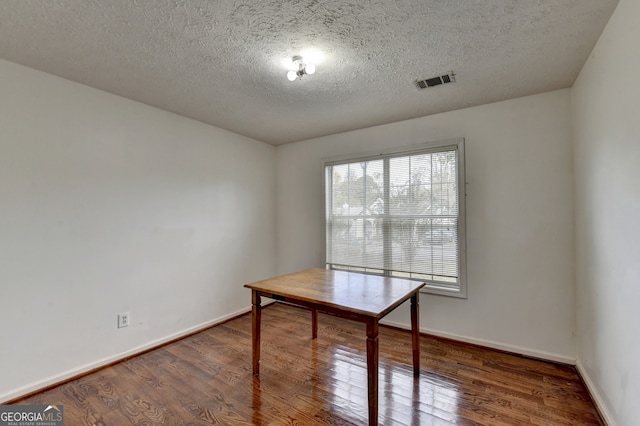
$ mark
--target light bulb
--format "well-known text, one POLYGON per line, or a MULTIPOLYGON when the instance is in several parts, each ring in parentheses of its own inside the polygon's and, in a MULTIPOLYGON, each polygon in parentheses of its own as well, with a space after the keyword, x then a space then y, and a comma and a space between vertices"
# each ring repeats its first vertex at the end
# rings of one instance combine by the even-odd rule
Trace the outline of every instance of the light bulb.
POLYGON ((305 67, 305 73, 311 75, 315 73, 315 65, 311 64, 307 64, 305 67))
POLYGON ((289 81, 293 81, 296 80, 297 76, 297 75, 296 71, 290 71, 287 73, 287 77, 289 81))

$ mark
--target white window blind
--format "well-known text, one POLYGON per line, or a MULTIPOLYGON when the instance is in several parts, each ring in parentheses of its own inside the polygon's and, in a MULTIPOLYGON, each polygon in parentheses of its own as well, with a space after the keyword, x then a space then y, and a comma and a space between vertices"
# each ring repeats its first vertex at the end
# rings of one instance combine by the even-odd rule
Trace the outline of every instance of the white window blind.
POLYGON ((415 279, 427 282, 428 291, 465 297, 464 272, 464 171, 463 140, 452 145, 450 141, 447 145, 413 151, 325 163, 326 213, 326 263, 331 268, 415 279))

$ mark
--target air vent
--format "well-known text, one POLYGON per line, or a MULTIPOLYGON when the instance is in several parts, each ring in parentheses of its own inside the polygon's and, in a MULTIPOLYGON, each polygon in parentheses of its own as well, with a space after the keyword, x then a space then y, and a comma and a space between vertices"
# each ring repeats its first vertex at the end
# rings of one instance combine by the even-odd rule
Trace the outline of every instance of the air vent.
POLYGON ((452 70, 451 72, 444 75, 422 80, 415 81, 416 86, 420 89, 426 89, 426 88, 448 83, 455 82, 455 74, 452 70))

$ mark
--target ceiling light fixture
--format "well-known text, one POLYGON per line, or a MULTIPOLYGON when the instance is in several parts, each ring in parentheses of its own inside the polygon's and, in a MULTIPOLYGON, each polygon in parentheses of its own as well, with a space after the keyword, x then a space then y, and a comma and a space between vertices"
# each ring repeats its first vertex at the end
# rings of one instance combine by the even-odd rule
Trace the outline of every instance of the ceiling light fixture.
POLYGON ((287 77, 289 81, 293 81, 297 79, 301 80, 304 75, 310 75, 315 73, 315 65, 305 63, 302 57, 298 56, 294 56, 292 59, 293 66, 295 67, 295 70, 292 70, 287 73, 287 77))

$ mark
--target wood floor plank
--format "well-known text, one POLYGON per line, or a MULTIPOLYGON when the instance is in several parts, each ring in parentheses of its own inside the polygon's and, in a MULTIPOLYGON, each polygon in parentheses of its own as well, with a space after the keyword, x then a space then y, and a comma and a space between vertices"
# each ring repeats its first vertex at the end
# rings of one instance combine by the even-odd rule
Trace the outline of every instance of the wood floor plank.
MULTIPOLYGON (((311 339, 311 313, 306 310, 278 303, 263 309, 261 370, 259 378, 252 375, 251 354, 251 316, 246 315, 27 398, 15 403, 63 404, 68 425, 236 425, 326 425, 351 426, 367 424, 366 330, 363 324, 320 314, 317 339, 311 339)), ((379 422, 387 426, 422 425, 602 425, 595 408, 574 368, 513 355, 434 337, 420 336, 421 375, 413 377, 411 336, 409 332, 387 327, 380 327, 379 403, 379 422)))

